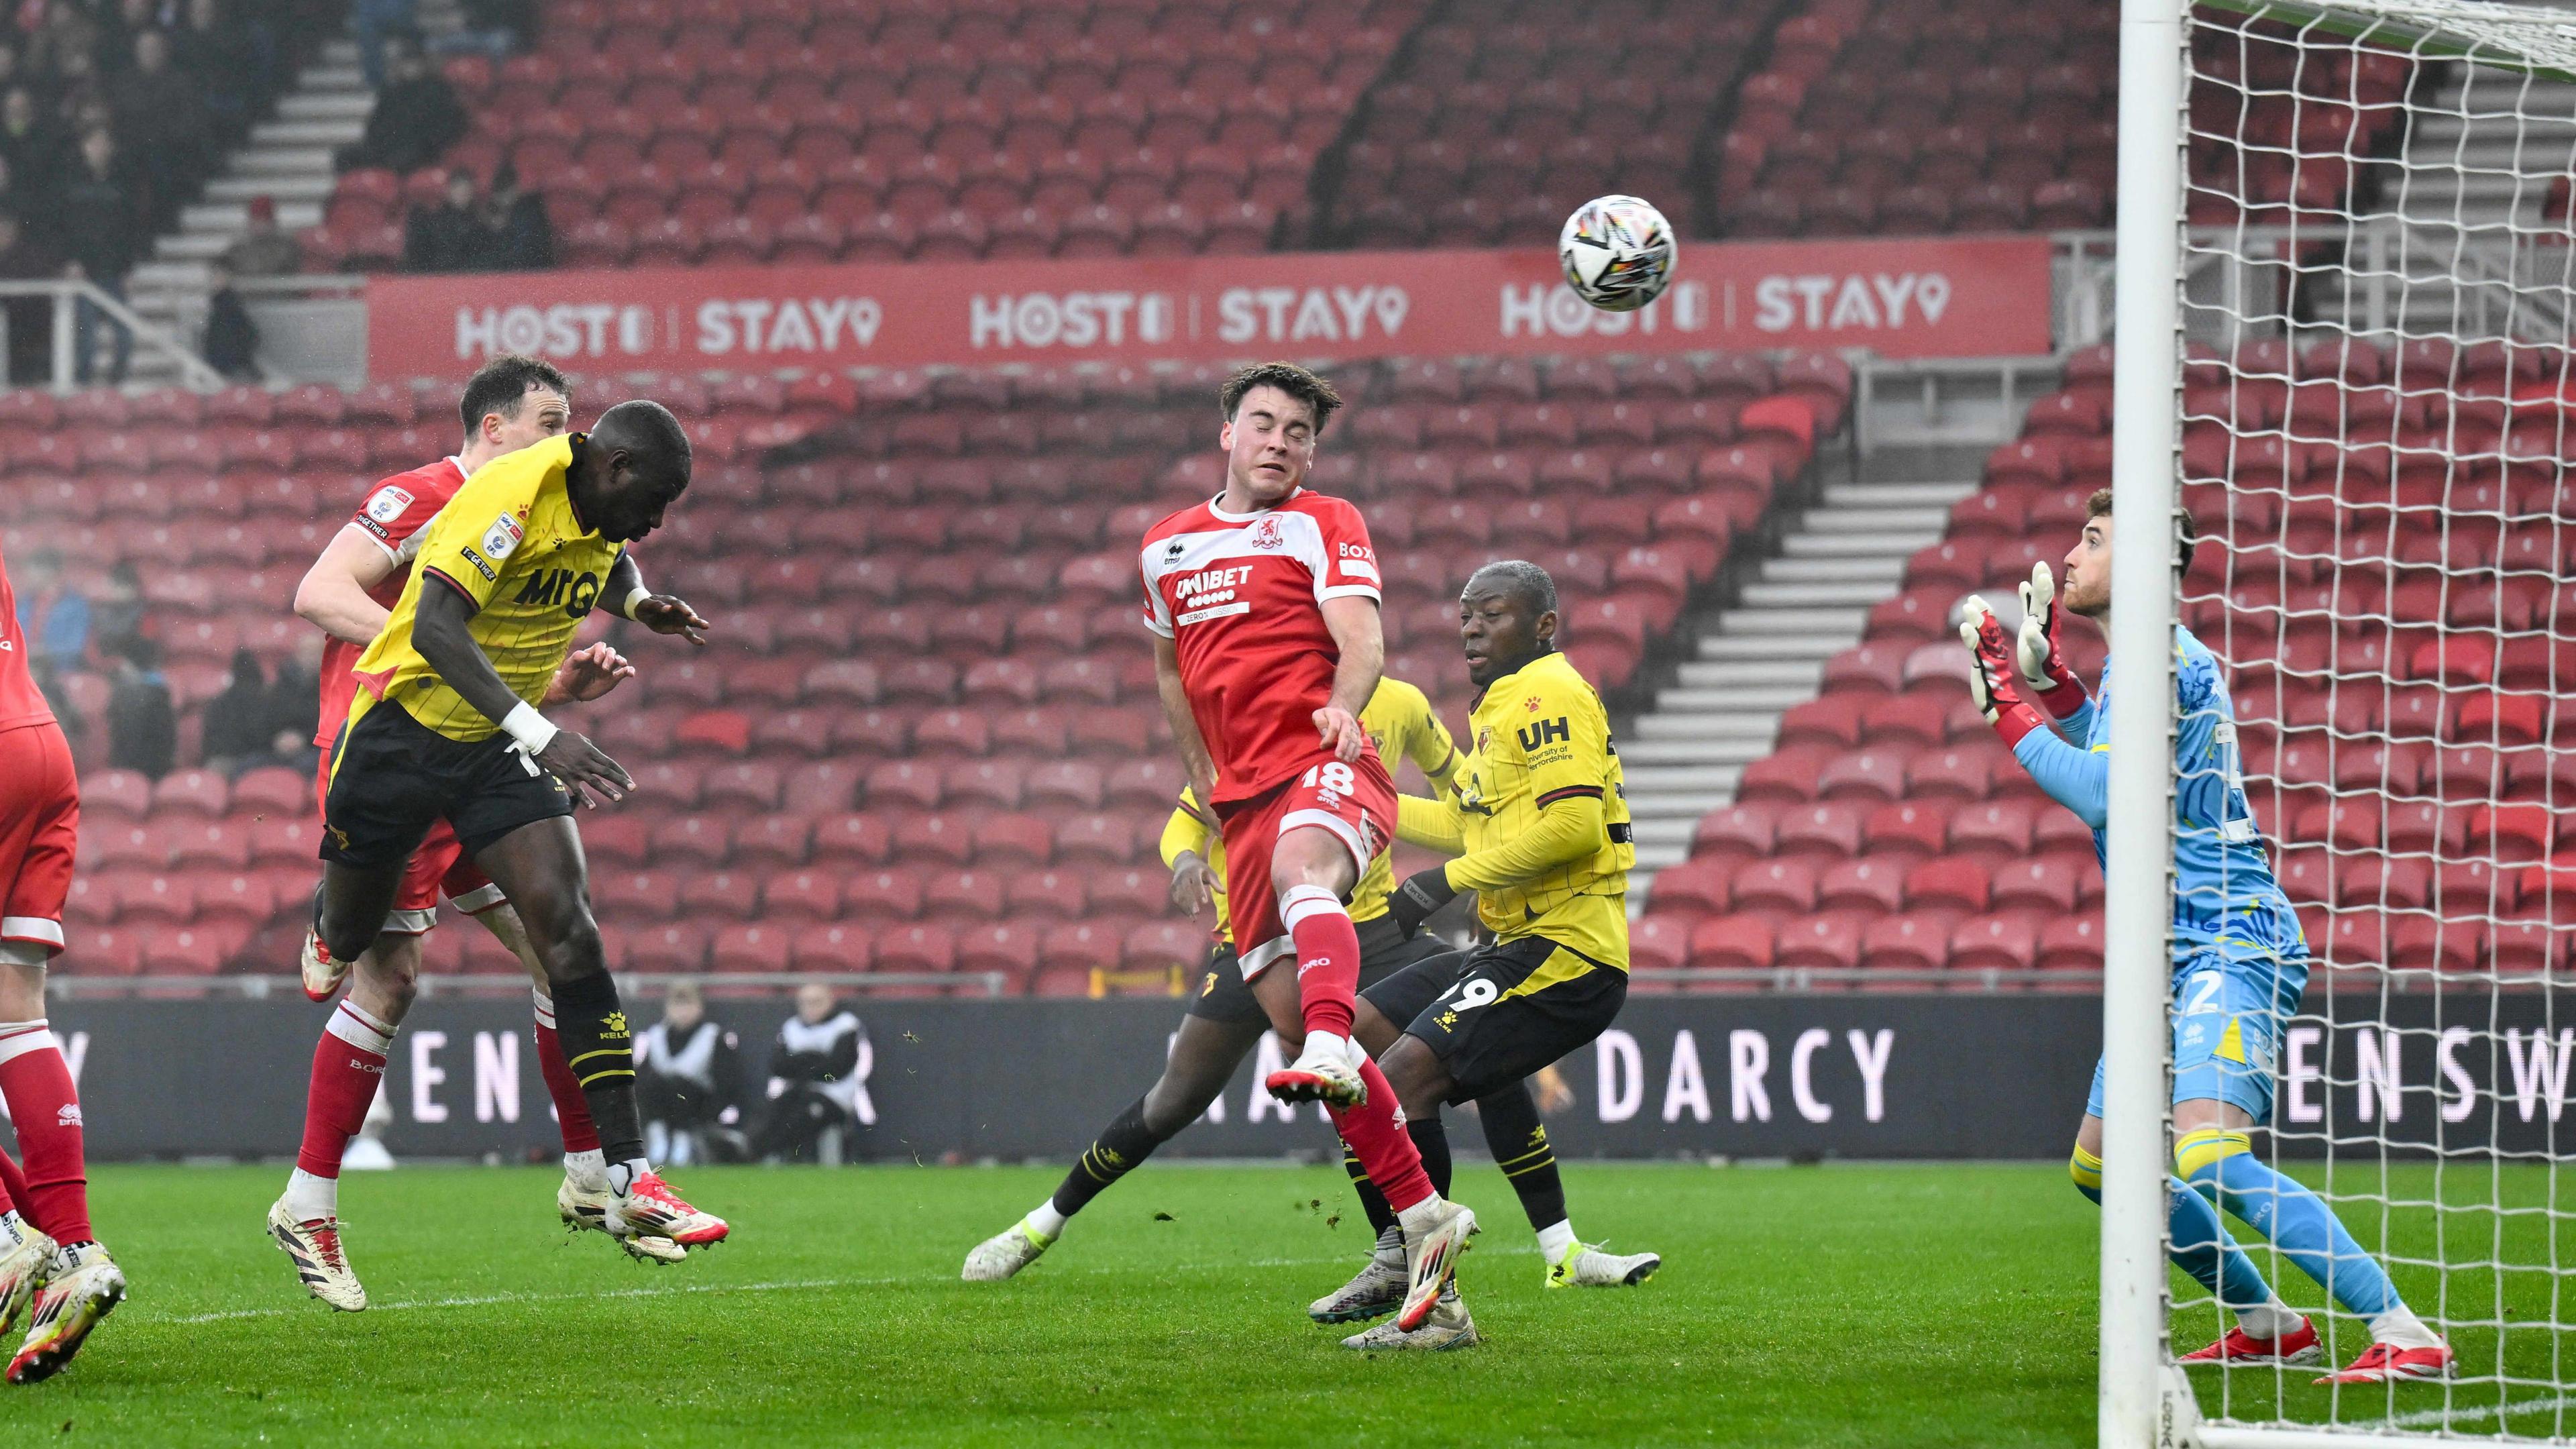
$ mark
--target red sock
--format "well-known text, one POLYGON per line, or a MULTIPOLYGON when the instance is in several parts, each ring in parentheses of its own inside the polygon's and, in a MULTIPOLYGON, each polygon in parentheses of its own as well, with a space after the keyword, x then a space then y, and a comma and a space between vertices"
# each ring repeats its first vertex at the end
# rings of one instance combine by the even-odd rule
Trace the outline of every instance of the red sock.
POLYGON ((5 1151, 0 1151, 0 1210, 18 1210, 24 1221, 41 1232, 43 1227, 35 1221, 32 1205, 26 1196, 27 1188, 25 1179, 14 1159, 5 1151))
POLYGON ((1394 1091, 1373 1060, 1363 1060, 1359 1072, 1368 1090, 1367 1102, 1356 1108, 1332 1110, 1331 1115, 1345 1143, 1358 1156, 1371 1181, 1394 1209, 1400 1213, 1432 1196, 1433 1187, 1423 1167, 1419 1151, 1401 1123, 1394 1091))
POLYGON ((318 1177, 337 1178, 347 1142, 360 1130, 382 1082, 394 1027, 357 1007, 344 997, 335 1009, 317 1045, 311 1069, 304 1135, 296 1163, 301 1170, 318 1177))
POLYGON ((1351 1034, 1361 952, 1356 932, 1345 907, 1331 892, 1315 886, 1297 886, 1282 895, 1281 911, 1296 950, 1303 1023, 1308 1032, 1327 1032, 1346 1038, 1351 1034))
POLYGON ((86 1197, 82 1120, 77 1095, 68 1069, 43 1020, 0 1025, 0 1098, 6 1099, 24 1160, 25 1192, 11 1194, 43 1222, 45 1231, 62 1243, 89 1242, 93 1237, 86 1197))
POLYGON ((539 1065, 557 1115, 566 1154, 600 1150, 601 1143, 584 1094, 562 1051, 550 998, 539 992, 535 997, 535 1035, 539 1065))

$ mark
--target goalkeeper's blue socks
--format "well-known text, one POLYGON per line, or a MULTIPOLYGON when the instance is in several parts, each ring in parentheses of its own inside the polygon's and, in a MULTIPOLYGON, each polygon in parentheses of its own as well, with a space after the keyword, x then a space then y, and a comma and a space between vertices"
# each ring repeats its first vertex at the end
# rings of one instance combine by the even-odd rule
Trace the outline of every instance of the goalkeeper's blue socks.
POLYGON ((2176 1162, 2188 1182, 2213 1188, 2226 1210, 2268 1236, 2283 1254, 2322 1286, 2347 1311, 2374 1319, 2403 1305, 2385 1270, 2363 1249, 2324 1202, 2306 1186, 2275 1171, 2250 1153, 2247 1133, 2204 1128, 2184 1135, 2176 1144, 2176 1162))
MULTIPOLYGON (((2276 1298, 2258 1268, 2227 1231, 2215 1208, 2180 1178, 2168 1176, 2170 1258, 2240 1320, 2240 1324, 2255 1338, 2270 1339, 2295 1329, 2299 1316, 2276 1298)), ((2070 1172, 2080 1193, 2100 1205, 2101 1160, 2078 1146, 2070 1163, 2070 1172)))

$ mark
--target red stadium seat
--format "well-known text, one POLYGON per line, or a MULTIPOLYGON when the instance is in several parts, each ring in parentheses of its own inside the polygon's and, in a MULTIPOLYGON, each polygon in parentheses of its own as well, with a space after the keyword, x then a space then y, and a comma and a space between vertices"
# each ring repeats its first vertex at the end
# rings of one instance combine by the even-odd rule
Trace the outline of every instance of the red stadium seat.
POLYGON ((2037 935, 2029 921, 2017 916, 1984 916, 1967 920, 1952 935, 1950 968, 1957 970, 2028 970, 2034 966, 2037 954, 2037 935))

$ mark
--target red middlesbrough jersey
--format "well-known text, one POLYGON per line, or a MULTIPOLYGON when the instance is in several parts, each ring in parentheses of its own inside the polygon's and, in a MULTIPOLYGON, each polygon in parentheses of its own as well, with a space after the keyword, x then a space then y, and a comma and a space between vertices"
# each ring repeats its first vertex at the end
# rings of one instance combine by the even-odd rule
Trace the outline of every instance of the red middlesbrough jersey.
MULTIPOLYGON (((371 599, 389 610, 399 601, 424 529, 467 479, 458 458, 452 457, 380 481, 353 515, 347 527, 360 530, 395 562, 396 568, 368 592, 371 599)), ((352 670, 366 647, 329 636, 320 668, 320 706, 314 743, 327 751, 345 722, 358 684, 352 670)))
POLYGON ((1322 752, 1312 715, 1328 702, 1339 655, 1320 608, 1324 600, 1346 596, 1380 600, 1380 579, 1365 523, 1350 502, 1301 489, 1270 510, 1230 514, 1212 500, 1171 515, 1147 531, 1141 555, 1146 627, 1176 642, 1180 673, 1194 717, 1217 769, 1212 804, 1256 796, 1311 763, 1322 752))
POLYGON ((54 721, 55 716, 33 680, 30 647, 19 620, 16 601, 6 568, 5 557, 0 557, 0 732, 54 721))

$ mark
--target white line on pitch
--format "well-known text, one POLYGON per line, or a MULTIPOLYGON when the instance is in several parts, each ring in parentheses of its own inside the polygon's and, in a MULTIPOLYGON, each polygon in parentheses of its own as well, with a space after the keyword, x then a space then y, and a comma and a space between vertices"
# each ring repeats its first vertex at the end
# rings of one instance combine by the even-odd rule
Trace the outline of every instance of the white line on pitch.
MULTIPOLYGON (((560 1293, 498 1293, 388 1302, 370 1305, 369 1312, 443 1309, 517 1303, 648 1297, 690 1293, 789 1292, 861 1287, 878 1287, 951 1281, 920 1275, 880 1277, 807 1279, 748 1283, 687 1284, 560 1293)), ((1300 1267, 1349 1262, 1350 1253, 1316 1257, 1246 1259, 1220 1263, 1174 1265, 1161 1271, 1218 1272, 1231 1268, 1300 1267)), ((197 1324, 311 1313, 311 1308, 299 1305, 223 1310, 151 1320, 170 1324, 197 1324)), ((1101 1266, 1058 1270, 1056 1276, 1075 1273, 1093 1275, 1137 1272, 1135 1268, 1101 1266)), ((1486 1256, 1535 1254, 1535 1246, 1494 1249, 1486 1256)))
POLYGON ((2576 1395, 2561 1395, 2549 1398, 2507 1403, 2502 1405, 2468 1406, 2424 1410, 2393 1416, 2384 1422, 2395 1427, 2417 1427, 2527 1414, 2576 1407, 2576 1395))

